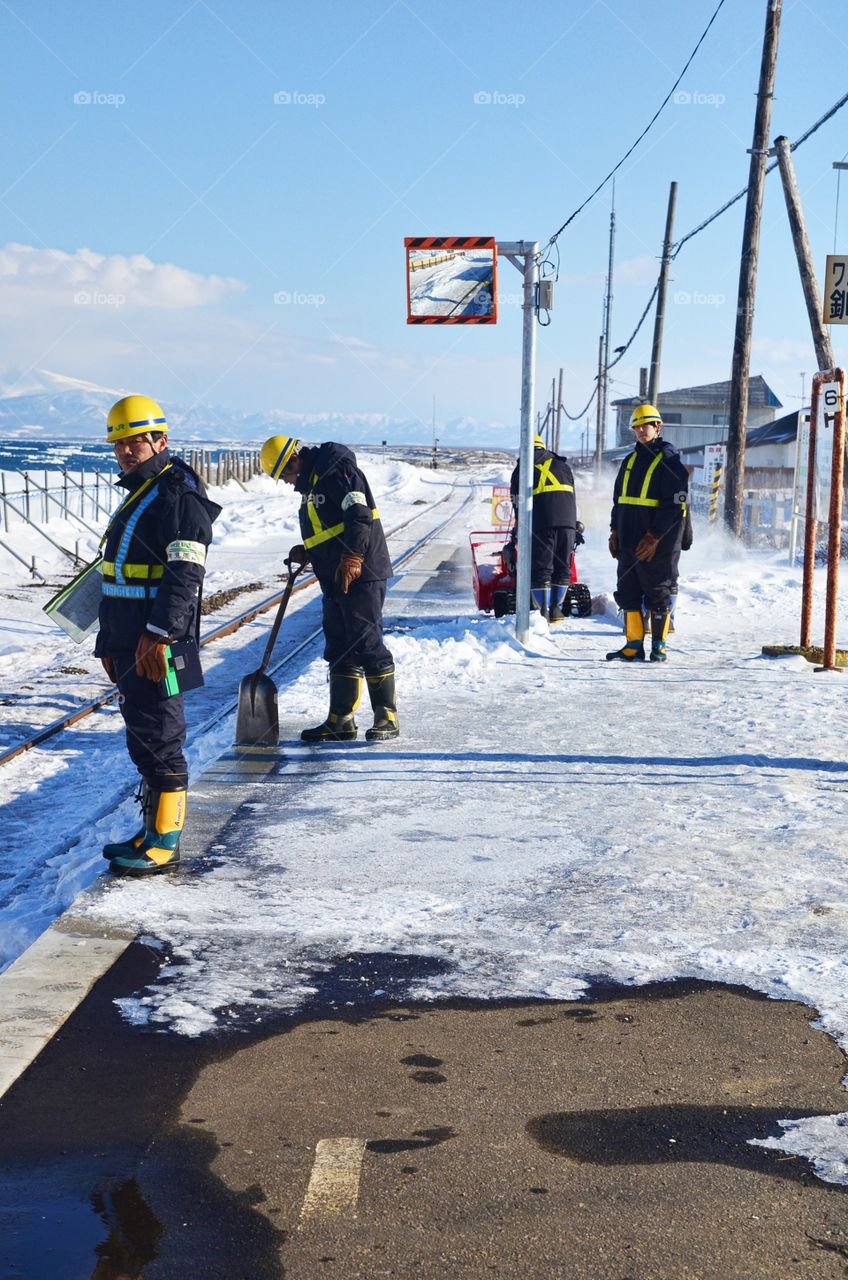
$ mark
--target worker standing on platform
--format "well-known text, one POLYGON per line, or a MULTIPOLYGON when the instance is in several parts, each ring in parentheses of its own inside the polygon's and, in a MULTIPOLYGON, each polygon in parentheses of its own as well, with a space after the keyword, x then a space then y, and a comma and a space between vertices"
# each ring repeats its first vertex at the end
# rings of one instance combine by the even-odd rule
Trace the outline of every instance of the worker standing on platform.
MULTIPOLYGON (((551 624, 563 620, 562 604, 566 596, 571 576, 571 566, 576 534, 577 512, 573 473, 566 459, 546 449, 542 438, 537 435, 534 440, 531 565, 531 603, 551 624)), ((519 500, 519 466, 515 465, 510 484, 513 506, 517 508, 519 500)))
POLYGON ((109 523, 104 541, 99 631, 95 649, 109 678, 118 686, 129 754, 142 777, 142 828, 132 838, 104 847, 113 873, 140 877, 172 869, 179 864, 179 843, 185 817, 188 776, 183 750, 186 732, 183 700, 167 663, 171 642, 189 641, 180 662, 199 671, 199 661, 190 642, 197 639, 200 597, 207 548, 212 538, 212 524, 222 509, 208 499, 195 471, 169 454, 166 416, 158 404, 146 396, 132 395, 117 401, 107 416, 107 439, 113 446, 126 496, 109 523))
POLYGON ((622 461, 614 486, 609 551, 617 561, 616 601, 624 613, 625 643, 622 648, 607 654, 607 660, 644 661, 646 625, 642 611, 643 597, 649 611, 652 662, 666 662, 666 639, 668 635, 672 586, 676 586, 678 564, 685 524, 688 492, 688 472, 675 447, 661 438, 662 418, 654 405, 642 403, 631 414, 630 425, 636 436, 636 448, 622 461))
POLYGON ((300 521, 302 544, 292 548, 288 557, 293 565, 311 562, 322 591, 322 618, 325 641, 324 658, 329 664, 330 696, 328 717, 318 726, 303 730, 300 738, 307 743, 349 741, 358 737, 354 714, 359 702, 365 677, 375 722, 365 735, 369 742, 398 737, 394 658, 382 639, 382 612, 388 579, 392 568, 384 533, 369 485, 351 449, 333 441, 311 446, 291 437, 275 436, 265 442, 261 451, 262 466, 268 475, 293 486, 301 496, 300 521))

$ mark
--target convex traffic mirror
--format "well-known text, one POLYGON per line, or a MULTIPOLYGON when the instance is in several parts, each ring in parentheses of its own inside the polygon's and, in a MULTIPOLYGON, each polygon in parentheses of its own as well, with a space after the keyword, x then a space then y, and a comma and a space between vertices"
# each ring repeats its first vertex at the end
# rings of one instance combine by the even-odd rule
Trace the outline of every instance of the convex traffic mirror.
POLYGON ((408 323, 495 323, 497 318, 497 245, 493 237, 407 237, 405 241, 407 264, 408 323))

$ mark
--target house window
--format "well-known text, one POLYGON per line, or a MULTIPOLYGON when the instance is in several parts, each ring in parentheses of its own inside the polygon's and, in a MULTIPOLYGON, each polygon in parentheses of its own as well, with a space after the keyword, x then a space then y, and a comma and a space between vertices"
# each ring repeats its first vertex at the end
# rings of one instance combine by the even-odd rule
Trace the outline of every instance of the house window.
POLYGON ((680 425, 682 422, 682 413, 662 413, 663 422, 667 425, 680 425))

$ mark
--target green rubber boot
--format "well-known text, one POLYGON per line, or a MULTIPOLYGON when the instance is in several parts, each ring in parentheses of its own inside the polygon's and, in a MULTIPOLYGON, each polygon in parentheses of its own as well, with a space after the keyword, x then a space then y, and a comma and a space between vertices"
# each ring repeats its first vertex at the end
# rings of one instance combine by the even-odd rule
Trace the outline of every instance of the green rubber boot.
POLYGON ((123 840, 106 844, 103 849, 102 856, 108 860, 118 857, 132 857, 136 852, 144 839, 148 826, 153 827, 153 816, 150 799, 152 793, 146 782, 142 781, 141 788, 142 824, 140 828, 134 835, 123 840))

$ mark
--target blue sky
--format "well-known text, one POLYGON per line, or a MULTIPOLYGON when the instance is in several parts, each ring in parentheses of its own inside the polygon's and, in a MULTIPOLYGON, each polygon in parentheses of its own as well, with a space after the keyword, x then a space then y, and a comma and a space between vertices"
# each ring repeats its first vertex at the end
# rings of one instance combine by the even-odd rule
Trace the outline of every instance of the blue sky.
MULTIPOLYGON (((402 237, 412 234, 491 234, 500 239, 547 239, 626 150, 666 94, 712 13, 716 0, 531 0, 525 4, 392 0, 233 3, 229 0, 150 0, 144 5, 3 0, 3 179, 0 208, 0 308, 6 368, 44 368, 172 401, 301 412, 371 412, 429 423, 434 393, 439 417, 517 423, 520 386, 520 277, 503 261, 499 284, 507 299, 495 328, 406 327, 402 237)), ((646 302, 657 270, 670 179, 679 181, 676 235, 683 235, 746 183, 766 0, 727 0, 680 90, 618 177, 613 346, 625 342, 646 302)), ((685 248, 673 267, 662 388, 729 377, 743 207, 741 203, 685 248)), ((607 188, 560 237, 561 271, 552 326, 538 334, 541 396, 563 364, 567 405, 578 409, 591 391, 600 330, 610 205, 607 188)), ((790 409, 815 365, 777 173, 768 178, 752 373, 763 373, 790 409)), ((846 90, 843 0, 785 0, 772 135, 798 136, 846 90)), ((797 152, 796 163, 817 264, 833 248, 837 161, 848 151, 847 107, 797 152)), ((650 322, 614 373, 613 396, 632 394, 650 353, 650 322)), ((840 248, 848 248, 848 186, 845 182, 840 248)), ((848 358, 837 327, 836 357, 848 358)))

